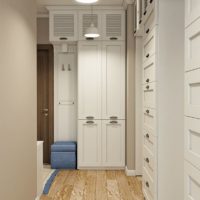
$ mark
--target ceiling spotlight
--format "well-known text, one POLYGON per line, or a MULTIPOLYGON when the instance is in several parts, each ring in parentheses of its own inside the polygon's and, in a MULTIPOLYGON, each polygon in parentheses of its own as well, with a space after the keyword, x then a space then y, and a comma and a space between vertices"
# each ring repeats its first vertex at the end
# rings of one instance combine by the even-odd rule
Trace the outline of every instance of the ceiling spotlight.
POLYGON ((77 2, 82 3, 88 4, 97 2, 99 0, 76 0, 77 2))

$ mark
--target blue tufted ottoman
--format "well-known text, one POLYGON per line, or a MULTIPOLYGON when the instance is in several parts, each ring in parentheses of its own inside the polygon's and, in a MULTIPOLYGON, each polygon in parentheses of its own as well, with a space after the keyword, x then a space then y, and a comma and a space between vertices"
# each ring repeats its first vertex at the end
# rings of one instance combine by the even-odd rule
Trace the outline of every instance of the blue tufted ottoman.
POLYGON ((52 169, 76 169, 77 163, 77 143, 75 142, 55 142, 51 147, 51 165, 52 169))

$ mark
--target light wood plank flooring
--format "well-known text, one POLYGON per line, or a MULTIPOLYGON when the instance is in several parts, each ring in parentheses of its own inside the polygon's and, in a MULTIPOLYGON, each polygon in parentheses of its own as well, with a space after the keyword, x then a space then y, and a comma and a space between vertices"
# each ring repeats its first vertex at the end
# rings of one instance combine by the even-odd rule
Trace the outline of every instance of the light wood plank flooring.
POLYGON ((43 195, 40 200, 143 200, 141 178, 131 177, 127 177, 123 171, 95 171, 75 170, 71 171, 63 170, 58 173, 58 174, 53 183, 47 196, 43 195))

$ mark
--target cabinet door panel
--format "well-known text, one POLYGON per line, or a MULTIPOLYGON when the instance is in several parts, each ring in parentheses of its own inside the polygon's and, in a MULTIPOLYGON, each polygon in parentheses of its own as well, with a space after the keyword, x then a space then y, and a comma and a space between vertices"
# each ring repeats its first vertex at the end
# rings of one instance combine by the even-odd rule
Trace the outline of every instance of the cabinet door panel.
POLYGON ((186 29, 185 36, 185 71, 189 71, 195 69, 200 68, 200 58, 199 54, 200 44, 200 19, 195 22, 188 28, 186 29))
POLYGON ((78 106, 79 116, 78 114, 79 119, 88 119, 88 117, 92 117, 92 119, 101 119, 101 44, 98 42, 80 42, 79 45, 78 71, 78 106))
POLYGON ((188 161, 192 163, 197 167, 198 167, 200 171, 200 120, 198 119, 190 118, 186 117, 185 120, 185 156, 188 161))
POLYGON ((102 96, 102 114, 103 119, 109 119, 113 117, 117 118, 118 119, 125 119, 125 50, 124 43, 122 42, 108 42, 103 44, 103 56, 102 60, 103 70, 102 76, 103 74, 103 78, 102 89, 103 87, 102 96))
POLYGON ((197 70, 196 70, 186 73, 185 78, 185 115, 191 117, 199 118, 200 120, 200 69, 199 69, 197 70))
POLYGON ((124 167, 125 163, 125 122, 124 120, 114 121, 104 120, 102 126, 102 140, 103 166, 116 167, 124 167))
POLYGON ((97 167, 101 166, 101 121, 91 121, 79 120, 78 135, 78 167, 97 167))
POLYGON ((50 11, 50 25, 49 29, 50 33, 50 41, 56 42, 63 41, 77 41, 78 37, 77 14, 77 12, 75 11, 50 11))
POLYGON ((200 171, 198 170, 189 163, 186 160, 185 162, 185 175, 184 179, 185 183, 185 196, 184 200, 199 200, 200 198, 200 171))
POLYGON ((102 19, 103 21, 103 40, 125 40, 125 13, 123 10, 117 11, 112 11, 108 10, 110 11, 104 11, 102 19))
POLYGON ((185 13, 185 25, 187 26, 197 19, 198 18, 200 17, 200 1, 198 0, 186 0, 185 13))
POLYGON ((97 11, 95 10, 93 11, 93 15, 91 15, 91 11, 90 10, 86 10, 84 11, 80 11, 79 14, 79 40, 87 40, 84 35, 85 35, 87 28, 89 28, 92 22, 98 30, 100 34, 100 37, 96 38, 93 39, 96 40, 101 40, 102 38, 102 20, 101 20, 102 18, 101 11, 97 11))

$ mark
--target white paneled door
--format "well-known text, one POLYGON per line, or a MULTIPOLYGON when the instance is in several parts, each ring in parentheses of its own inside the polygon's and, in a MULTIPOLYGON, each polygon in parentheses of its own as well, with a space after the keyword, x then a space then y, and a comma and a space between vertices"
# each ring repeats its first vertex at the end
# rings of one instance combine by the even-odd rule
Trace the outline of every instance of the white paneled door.
POLYGON ((78 131, 78 167, 89 167, 87 166, 94 167, 99 167, 101 164, 101 120, 88 120, 90 121, 84 120, 79 120, 78 131))
POLYGON ((109 120, 103 120, 102 123, 102 157, 103 161, 102 163, 104 167, 124 167, 125 163, 125 120, 115 120, 117 121, 109 120))
POLYGON ((95 41, 90 42, 86 41, 88 42, 79 42, 79 46, 78 67, 78 94, 79 98, 78 109, 78 118, 81 119, 101 119, 101 43, 99 42, 93 42, 95 41))
POLYGON ((124 42, 104 42, 103 45, 102 66, 102 81, 103 79, 102 86, 102 119, 125 119, 125 49, 124 42))

